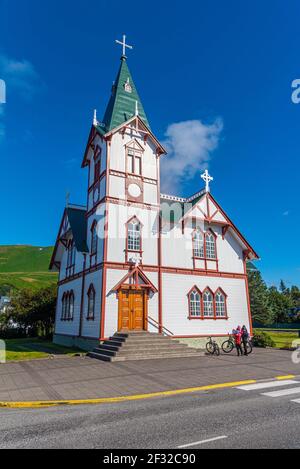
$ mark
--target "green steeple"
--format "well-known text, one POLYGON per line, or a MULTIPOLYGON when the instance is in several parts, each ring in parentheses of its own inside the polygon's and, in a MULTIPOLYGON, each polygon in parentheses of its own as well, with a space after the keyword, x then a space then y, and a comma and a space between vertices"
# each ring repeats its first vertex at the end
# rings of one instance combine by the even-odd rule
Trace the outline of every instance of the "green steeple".
POLYGON ((126 61, 126 57, 122 56, 121 61, 121 65, 115 82, 112 89, 112 94, 109 101, 103 120, 106 132, 108 132, 125 122, 135 115, 136 111, 136 105, 138 105, 138 112, 139 116, 144 122, 149 129, 151 129, 142 104, 138 94, 126 61))

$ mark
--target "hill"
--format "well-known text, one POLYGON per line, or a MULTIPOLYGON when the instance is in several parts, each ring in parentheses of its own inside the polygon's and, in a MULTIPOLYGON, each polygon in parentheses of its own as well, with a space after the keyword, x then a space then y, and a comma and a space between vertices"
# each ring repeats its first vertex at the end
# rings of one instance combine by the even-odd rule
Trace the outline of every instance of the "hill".
POLYGON ((0 295, 8 294, 11 289, 31 288, 35 290, 41 288, 46 287, 57 282, 57 274, 49 272, 48 269, 53 249, 53 247, 40 247, 19 245, 13 246, 0 246, 0 295))

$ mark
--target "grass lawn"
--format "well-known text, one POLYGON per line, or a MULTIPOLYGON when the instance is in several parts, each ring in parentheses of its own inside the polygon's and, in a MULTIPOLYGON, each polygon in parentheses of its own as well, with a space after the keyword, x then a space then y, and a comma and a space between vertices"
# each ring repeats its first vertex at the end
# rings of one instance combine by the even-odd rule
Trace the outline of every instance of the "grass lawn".
POLYGON ((77 353, 83 352, 80 349, 68 348, 54 344, 54 343, 32 338, 34 339, 11 339, 5 341, 6 345, 6 357, 7 361, 16 360, 23 360, 43 358, 47 358, 51 355, 60 355, 73 356, 77 353))
POLYGON ((279 348, 287 348, 292 347, 292 345, 293 341, 298 340, 300 345, 300 339, 298 335, 298 331, 294 331, 290 330, 284 331, 282 330, 274 331, 266 329, 257 329, 258 333, 260 331, 266 332, 272 339, 275 343, 276 344, 275 346, 279 348))

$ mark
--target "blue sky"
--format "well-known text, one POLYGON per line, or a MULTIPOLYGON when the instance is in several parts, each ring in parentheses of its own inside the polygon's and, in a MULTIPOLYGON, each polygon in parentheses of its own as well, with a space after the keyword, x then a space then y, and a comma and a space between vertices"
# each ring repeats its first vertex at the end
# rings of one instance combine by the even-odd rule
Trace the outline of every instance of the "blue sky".
MULTIPOLYGON (((282 278, 288 283, 300 283, 300 261, 297 240, 300 229, 298 195, 300 160, 300 106, 291 102, 291 82, 300 77, 299 38, 299 5, 296 0, 265 2, 254 0, 250 2, 232 1, 160 1, 144 2, 133 0, 129 2, 100 0, 76 1, 0 0, 0 78, 7 81, 7 103, 0 109, 1 217, 0 244, 22 244, 49 245, 54 244, 67 192, 71 192, 71 202, 86 203, 86 173, 80 167, 91 123, 93 109, 97 108, 101 119, 119 66, 120 48, 113 43, 125 32, 134 47, 128 62, 153 130, 161 141, 170 140, 172 124, 179 123, 184 127, 189 120, 198 123, 208 134, 193 134, 200 146, 198 164, 196 152, 189 168, 183 167, 186 183, 176 177, 176 191, 186 196, 202 187, 199 177, 201 164, 209 158, 208 167, 215 179, 212 188, 213 194, 263 259, 258 264, 269 284, 282 278)), ((181 153, 173 147, 173 157, 181 153)))

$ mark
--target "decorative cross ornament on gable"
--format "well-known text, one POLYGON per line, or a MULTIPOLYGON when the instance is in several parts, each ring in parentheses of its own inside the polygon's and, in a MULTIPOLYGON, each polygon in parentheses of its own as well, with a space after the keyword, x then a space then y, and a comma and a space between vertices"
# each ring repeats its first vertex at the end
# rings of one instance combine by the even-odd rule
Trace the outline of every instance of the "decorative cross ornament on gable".
POLYGON ((210 182, 214 180, 214 178, 213 177, 209 175, 207 168, 204 173, 201 176, 201 177, 204 181, 206 185, 206 189, 205 187, 206 192, 210 192, 210 182))
POLYGON ((123 41, 116 40, 116 43, 120 45, 122 45, 123 51, 122 57, 126 58, 126 48, 130 49, 131 51, 133 48, 133 46, 126 44, 126 35, 123 35, 123 41))

